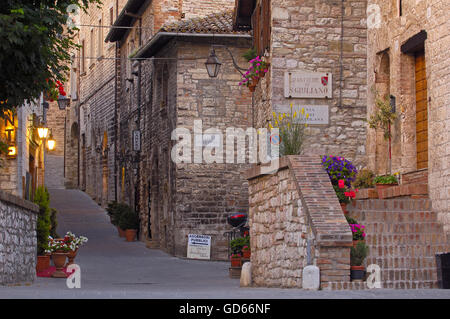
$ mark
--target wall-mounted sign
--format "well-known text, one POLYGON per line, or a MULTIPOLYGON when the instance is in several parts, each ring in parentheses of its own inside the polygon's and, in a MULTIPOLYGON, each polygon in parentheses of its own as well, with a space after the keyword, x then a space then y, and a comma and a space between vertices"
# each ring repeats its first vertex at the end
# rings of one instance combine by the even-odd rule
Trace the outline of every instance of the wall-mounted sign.
POLYGON ((284 96, 287 98, 332 98, 332 73, 308 72, 300 72, 285 72, 284 85, 284 96))
POLYGON ((141 149, 141 132, 138 130, 134 130, 133 133, 133 151, 140 151, 141 149))
MULTIPOLYGON (((303 121, 308 124, 317 125, 329 124, 329 105, 309 105, 299 104, 297 105, 293 105, 292 112, 296 112, 300 115, 297 118, 303 121), (304 110, 302 115, 302 109, 304 110), (309 115, 306 117, 307 113, 309 115)), ((290 106, 281 106, 279 107, 275 107, 275 111, 278 113, 287 113, 291 112, 290 106)))
POLYGON ((189 234, 188 239, 187 258, 196 259, 210 259, 211 241, 211 236, 193 234, 189 234))

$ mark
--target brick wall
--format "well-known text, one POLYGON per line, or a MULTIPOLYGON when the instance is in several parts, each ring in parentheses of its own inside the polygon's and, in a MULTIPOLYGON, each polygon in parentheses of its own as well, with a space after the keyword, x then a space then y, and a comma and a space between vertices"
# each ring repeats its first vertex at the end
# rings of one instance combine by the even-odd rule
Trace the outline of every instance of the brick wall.
POLYGON ((366 238, 366 243, 369 247, 369 255, 365 261, 365 265, 376 264, 381 267, 381 283, 383 288, 437 288, 436 262, 435 254, 439 252, 448 252, 450 248, 450 236, 445 234, 443 224, 438 219, 438 213, 433 210, 430 199, 396 199, 384 200, 371 199, 367 200, 358 200, 348 207, 349 215, 365 226, 366 238))
MULTIPOLYGON (((447 32, 449 24, 450 12, 448 2, 436 0, 426 1, 403 1, 402 16, 400 16, 397 2, 385 0, 370 1, 379 6, 381 15, 381 27, 368 29, 368 82, 369 88, 375 85, 375 71, 380 67, 380 52, 386 51, 390 61, 389 88, 389 93, 396 97, 398 119, 393 130, 392 171, 399 171, 405 173, 416 170, 416 115, 414 73, 414 56, 401 53, 401 46, 409 39, 422 30, 426 31, 427 37, 425 44, 425 58, 428 98, 428 180, 430 196, 434 210, 439 213, 439 219, 443 222, 446 230, 450 231, 450 191, 449 165, 450 161, 450 136, 448 112, 448 106, 450 102, 448 92, 450 90, 449 81, 443 80, 449 77, 449 67, 450 63, 446 53, 450 45, 450 41, 447 32)), ((387 151, 386 142, 372 130, 368 130, 368 166, 380 173, 386 173, 387 166, 378 164, 377 158, 387 158, 387 151)), ((372 114, 374 97, 373 93, 369 91, 368 98, 368 115, 372 114)))
POLYGON ((357 165, 364 164, 365 158, 365 147, 364 142, 366 129, 363 120, 366 116, 366 97, 367 93, 366 78, 366 0, 338 1, 308 0, 299 1, 289 0, 271 0, 271 15, 272 13, 270 50, 267 54, 267 61, 271 63, 268 74, 260 81, 254 94, 255 100, 255 122, 258 127, 267 127, 272 117, 272 111, 286 110, 291 102, 295 105, 310 104, 329 105, 329 125, 311 125, 305 153, 332 154, 338 153, 350 159, 357 165), (284 71, 301 71, 332 72, 332 81, 333 99, 284 99, 284 71), (342 75, 342 91, 340 87, 341 13, 341 5, 344 5, 344 15, 342 75))
POLYGON ((261 175, 260 167, 256 166, 246 173, 249 183, 249 218, 251 245, 252 279, 257 286, 286 287, 301 287, 302 281, 302 268, 309 264, 317 265, 321 272, 321 288, 327 288, 331 282, 348 282, 350 278, 350 249, 352 238, 350 229, 346 221, 328 176, 322 165, 318 156, 288 156, 280 159, 280 168, 275 174, 261 175))

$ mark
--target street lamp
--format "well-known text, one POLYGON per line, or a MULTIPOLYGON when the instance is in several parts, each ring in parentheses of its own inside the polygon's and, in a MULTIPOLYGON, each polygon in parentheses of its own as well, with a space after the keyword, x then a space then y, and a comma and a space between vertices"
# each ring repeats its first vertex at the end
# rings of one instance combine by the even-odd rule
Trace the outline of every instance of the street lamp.
POLYGON ((246 69, 241 67, 237 65, 236 61, 232 53, 228 47, 224 45, 213 44, 211 48, 211 50, 210 55, 205 63, 205 64, 209 77, 213 78, 217 76, 220 70, 221 64, 218 58, 215 53, 214 47, 218 47, 223 48, 228 52, 232 60, 234 68, 242 75, 244 75, 242 71, 246 71, 246 69))
POLYGON ((53 137, 52 133, 51 131, 49 139, 47 140, 47 144, 48 148, 50 151, 54 150, 56 142, 53 137))
POLYGON ((60 110, 63 110, 68 106, 70 99, 60 94, 57 101, 58 102, 58 106, 60 110))
POLYGON ((37 129, 39 138, 42 139, 43 139, 47 138, 48 132, 48 128, 46 127, 41 123, 39 127, 37 129))
POLYGON ((211 49, 210 55, 205 63, 205 64, 209 77, 213 78, 217 76, 220 70, 221 64, 218 58, 215 53, 215 49, 211 49))

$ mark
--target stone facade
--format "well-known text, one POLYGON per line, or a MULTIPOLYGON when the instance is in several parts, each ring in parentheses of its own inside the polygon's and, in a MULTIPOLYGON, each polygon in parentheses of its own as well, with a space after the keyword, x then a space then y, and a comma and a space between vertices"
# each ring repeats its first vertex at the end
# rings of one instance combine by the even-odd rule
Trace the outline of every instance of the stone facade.
POLYGON ((0 284, 16 284, 33 282, 36 275, 36 268, 37 243, 36 230, 37 216, 39 209, 37 205, 0 190, 0 284))
MULTIPOLYGON (((378 0, 369 2, 378 9, 373 14, 379 14, 380 26, 368 29, 368 86, 381 92, 395 97, 397 118, 392 128, 392 153, 391 172, 409 173, 418 169, 417 136, 425 131, 428 154, 425 159, 428 163, 427 167, 422 169, 428 170, 429 195, 432 201, 433 210, 439 213, 439 218, 445 225, 445 230, 450 231, 450 181, 449 174, 450 152, 450 120, 448 114, 450 84, 448 80, 450 75, 449 68, 450 63, 447 54, 450 43, 448 36, 450 16, 450 6, 448 2, 435 0, 425 1, 401 1, 401 8, 399 1, 378 0), (415 52, 406 50, 405 45, 421 32, 426 34, 426 39, 422 44, 425 60, 425 88, 426 96, 421 100, 425 102, 425 130, 420 133, 416 123, 424 114, 420 114, 416 94, 420 88, 415 83, 415 52)), ((387 142, 383 138, 381 134, 369 129, 367 140, 368 166, 379 174, 383 174, 389 171, 387 142)), ((374 107, 374 93, 369 89, 367 117, 372 114, 374 107)))
POLYGON ((321 288, 327 288, 331 282, 350 282, 350 248, 352 240, 352 235, 327 174, 322 165, 319 156, 289 156, 280 158, 278 171, 273 174, 262 175, 259 167, 255 167, 246 173, 249 183, 249 215, 252 274, 253 283, 257 286, 280 287, 293 287, 302 288, 302 269, 308 265, 315 265, 319 267, 320 273, 321 288))
POLYGON ((365 147, 364 142, 366 131, 365 125, 367 88, 366 55, 367 36, 366 23, 366 0, 335 1, 313 0, 270 0, 270 21, 263 23, 270 23, 271 28, 269 49, 264 52, 265 60, 270 63, 269 72, 259 83, 254 94, 255 110, 255 122, 258 127, 267 127, 272 118, 272 112, 285 112, 291 102, 294 106, 309 105, 329 105, 329 125, 310 125, 305 152, 319 154, 338 154, 347 158, 359 166, 365 164, 365 147), (293 72, 299 71, 328 72, 332 74, 332 98, 324 99, 284 98, 284 75, 286 71, 293 72))

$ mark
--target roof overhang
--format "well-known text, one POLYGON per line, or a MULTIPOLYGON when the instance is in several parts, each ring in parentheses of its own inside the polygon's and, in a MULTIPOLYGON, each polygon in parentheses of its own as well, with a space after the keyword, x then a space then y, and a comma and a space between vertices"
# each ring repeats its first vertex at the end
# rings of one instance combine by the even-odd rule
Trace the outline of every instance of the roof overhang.
POLYGON ((188 33, 166 32, 158 32, 150 41, 139 49, 131 58, 140 59, 145 58, 149 58, 153 56, 171 40, 176 37, 199 38, 212 38, 216 39, 225 38, 235 38, 252 39, 252 36, 248 34, 241 34, 227 33, 223 34, 211 33, 188 33))
POLYGON ((255 8, 256 4, 256 0, 235 0, 235 8, 233 20, 233 28, 236 30, 250 30, 252 26, 251 23, 251 18, 255 8))
POLYGON ((115 21, 105 39, 105 42, 114 42, 122 40, 129 30, 129 29, 125 27, 131 27, 134 23, 136 19, 136 14, 139 12, 143 5, 149 2, 148 0, 128 0, 124 7, 115 21))

